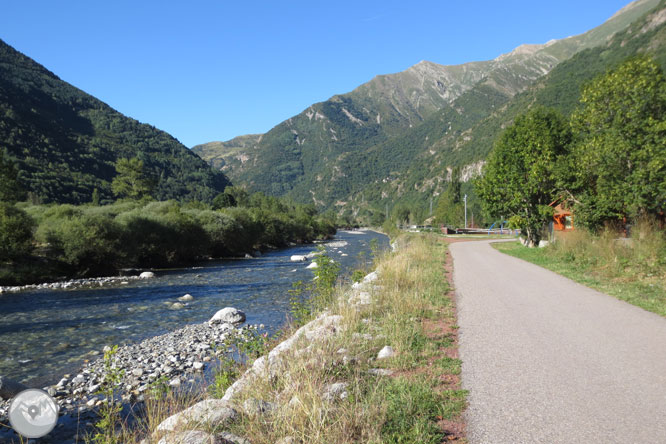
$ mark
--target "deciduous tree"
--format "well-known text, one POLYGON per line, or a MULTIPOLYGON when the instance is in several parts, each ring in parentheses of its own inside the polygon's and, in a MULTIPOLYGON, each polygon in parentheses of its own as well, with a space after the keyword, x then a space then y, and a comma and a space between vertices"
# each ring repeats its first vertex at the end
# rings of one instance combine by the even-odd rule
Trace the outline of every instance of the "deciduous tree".
POLYGON ((483 200, 485 209, 492 217, 512 217, 526 235, 530 245, 538 245, 544 224, 552 217, 552 209, 548 206, 555 198, 557 185, 554 165, 559 158, 567 154, 571 138, 569 125, 556 111, 538 108, 517 118, 514 124, 506 129, 500 136, 484 167, 482 176, 476 183, 477 192, 483 200))
POLYGON ((0 202, 0 263, 8 260, 12 260, 28 254, 32 251, 33 230, 34 224, 33 220, 23 211, 17 208, 12 204, 5 202, 0 202))
POLYGON ((616 221, 644 214, 654 214, 666 208, 666 80, 660 67, 648 56, 640 56, 629 60, 617 68, 598 78, 583 89, 581 104, 572 117, 572 127, 579 138, 572 151, 570 162, 572 174, 564 180, 580 203, 576 205, 576 218, 590 227, 596 227, 608 221, 616 221))

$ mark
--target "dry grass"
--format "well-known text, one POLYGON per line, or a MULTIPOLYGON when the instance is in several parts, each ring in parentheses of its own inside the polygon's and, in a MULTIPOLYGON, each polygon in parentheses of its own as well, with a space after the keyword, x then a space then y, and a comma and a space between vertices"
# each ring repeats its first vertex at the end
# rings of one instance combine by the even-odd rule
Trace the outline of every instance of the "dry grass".
POLYGON ((402 238, 403 247, 399 253, 384 256, 378 262, 379 279, 372 295, 375 302, 358 310, 347 302, 349 288, 338 288, 337 302, 329 311, 343 316, 342 332, 326 340, 300 344, 297 348, 309 346, 308 352, 291 354, 283 371, 254 385, 238 402, 240 407, 247 398, 273 402, 278 407, 271 414, 245 415, 233 430, 239 435, 248 437, 253 443, 274 443, 286 437, 292 437, 303 443, 360 443, 401 442, 440 443, 446 435, 438 423, 459 416, 465 404, 465 394, 449 383, 446 375, 457 375, 460 370, 460 361, 454 360, 445 366, 433 364, 433 358, 443 355, 442 345, 454 347, 452 342, 426 336, 423 321, 429 319, 445 320, 451 324, 456 323, 444 269, 446 246, 430 234, 402 238), (346 399, 325 400, 323 396, 327 386, 339 382, 348 383, 346 399), (397 354, 394 358, 378 361, 374 358, 384 345, 391 345, 397 354), (396 372, 396 376, 374 376, 367 371, 375 367, 390 368, 396 372))

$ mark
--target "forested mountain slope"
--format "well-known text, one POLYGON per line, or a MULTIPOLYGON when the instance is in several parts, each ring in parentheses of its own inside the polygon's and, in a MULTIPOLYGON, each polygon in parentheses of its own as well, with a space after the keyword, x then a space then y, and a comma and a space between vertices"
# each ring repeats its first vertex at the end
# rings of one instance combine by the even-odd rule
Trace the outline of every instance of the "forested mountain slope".
MULTIPOLYGON (((356 211, 362 206, 384 208, 384 203, 417 191, 437 195, 447 174, 446 167, 453 165, 465 166, 483 158, 484 148, 469 148, 470 131, 506 105, 518 94, 524 91, 563 61, 586 49, 607 45, 610 38, 658 4, 658 0, 643 0, 630 4, 602 25, 584 34, 540 45, 524 45, 491 61, 474 62, 456 66, 443 66, 424 61, 401 73, 379 76, 349 93, 335 96, 325 102, 317 103, 263 135, 244 140, 243 145, 233 141, 194 147, 194 151, 220 168, 236 182, 275 195, 288 195, 299 201, 313 202, 322 207, 336 207, 356 211)), ((469 166, 465 172, 471 173, 475 166, 469 166)))
MULTIPOLYGON (((496 110, 467 128, 461 126, 442 137, 432 137, 432 132, 421 138, 420 152, 412 158, 407 168, 389 180, 378 180, 366 187, 353 198, 353 207, 357 209, 374 205, 376 211, 383 211, 382 199, 391 201, 418 202, 424 208, 431 195, 437 196, 446 185, 447 173, 455 166, 462 167, 463 179, 467 179, 477 172, 490 151, 496 138, 504 128, 511 124, 517 115, 524 113, 534 106, 544 106, 554 108, 568 117, 577 106, 582 86, 597 76, 618 65, 628 58, 638 54, 650 54, 662 67, 666 68, 666 2, 662 1, 655 9, 637 20, 624 30, 617 33, 605 44, 584 50, 563 62, 525 91, 517 95, 496 110), (430 141, 424 140, 430 135, 430 141)), ((444 112, 424 124, 436 129, 448 123, 448 116, 444 112)), ((405 139, 419 140, 410 133, 404 135, 405 139)))
POLYGON ((36 201, 82 203, 91 201, 93 192, 96 187, 102 200, 113 198, 110 183, 116 173, 115 166, 116 159, 137 157, 144 162, 145 173, 151 177, 156 185, 153 194, 155 198, 163 200, 168 198, 210 200, 230 182, 221 172, 212 170, 208 164, 167 133, 123 115, 99 100, 67 83, 39 64, 0 40, 0 146, 18 166, 21 183, 36 201))

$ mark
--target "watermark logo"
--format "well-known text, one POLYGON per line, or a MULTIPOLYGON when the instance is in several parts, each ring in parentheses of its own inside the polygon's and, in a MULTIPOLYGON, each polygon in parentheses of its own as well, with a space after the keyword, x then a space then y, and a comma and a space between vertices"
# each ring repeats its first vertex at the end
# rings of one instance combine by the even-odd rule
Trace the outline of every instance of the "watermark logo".
POLYGON ((47 435, 56 425, 58 418, 58 406, 54 399, 45 392, 38 389, 29 389, 21 392, 14 398, 9 408, 9 419, 10 423, 16 432, 27 438, 38 438, 47 435))

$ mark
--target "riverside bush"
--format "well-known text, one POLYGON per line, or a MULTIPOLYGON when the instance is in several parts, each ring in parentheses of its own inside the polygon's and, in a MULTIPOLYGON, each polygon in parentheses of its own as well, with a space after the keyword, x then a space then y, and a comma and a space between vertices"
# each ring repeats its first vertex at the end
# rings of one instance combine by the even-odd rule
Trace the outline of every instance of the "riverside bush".
POLYGON ((210 205, 200 202, 180 203, 176 201, 121 201, 108 205, 56 205, 2 204, 0 211, 0 237, 2 241, 0 260, 8 264, 0 274, 0 285, 28 283, 54 277, 47 271, 27 273, 24 265, 36 243, 40 257, 56 266, 49 269, 64 270, 69 276, 86 276, 108 274, 122 268, 137 267, 163 267, 176 266, 208 258, 242 256, 257 250, 287 246, 292 242, 303 243, 335 234, 335 221, 329 216, 318 215, 313 206, 293 204, 257 193, 242 201, 248 206, 213 209, 210 205))
POLYGON ((46 240, 55 249, 56 253, 61 260, 83 274, 96 274, 105 270, 119 261, 117 253, 120 249, 121 227, 112 219, 102 216, 76 215, 66 220, 66 222, 52 225, 46 235, 46 240))
POLYGON ((0 202, 0 262, 13 259, 30 253, 32 249, 32 228, 34 224, 31 218, 22 210, 9 203, 0 202))

